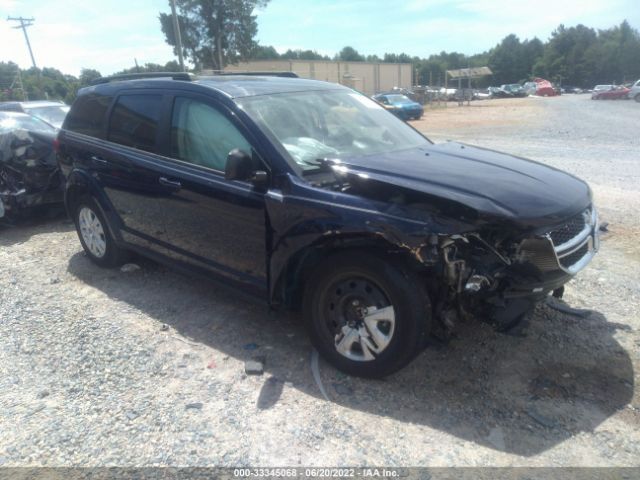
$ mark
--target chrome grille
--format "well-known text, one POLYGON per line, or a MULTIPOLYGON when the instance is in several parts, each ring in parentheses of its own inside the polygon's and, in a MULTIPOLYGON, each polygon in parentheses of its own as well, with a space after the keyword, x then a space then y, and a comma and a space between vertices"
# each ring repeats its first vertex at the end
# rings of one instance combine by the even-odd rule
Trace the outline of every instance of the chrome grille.
POLYGON ((598 247, 598 225, 597 214, 594 208, 590 208, 579 214, 573 217, 561 227, 553 230, 547 234, 553 245, 558 262, 559 267, 568 273, 574 274, 583 268, 590 261, 598 247))
POLYGON ((585 213, 580 213, 572 218, 564 225, 549 232, 548 234, 555 245, 559 246, 569 241, 579 235, 586 225, 585 217, 585 213))
POLYGON ((519 254, 520 261, 535 265, 542 272, 561 270, 573 275, 586 266, 592 258, 598 249, 598 221, 595 209, 590 208, 573 217, 561 226, 554 229, 539 237, 524 240, 520 245, 519 254))
POLYGON ((573 252, 567 255, 560 258, 560 263, 564 268, 569 269, 575 265, 587 255, 589 254, 590 246, 589 241, 573 252))

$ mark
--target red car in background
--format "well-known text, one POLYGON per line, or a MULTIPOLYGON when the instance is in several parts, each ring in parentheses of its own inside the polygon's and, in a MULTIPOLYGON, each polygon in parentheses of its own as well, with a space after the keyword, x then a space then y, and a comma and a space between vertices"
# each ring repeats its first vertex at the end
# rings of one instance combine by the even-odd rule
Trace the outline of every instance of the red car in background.
POLYGON ((596 85, 593 90, 591 98, 593 100, 608 99, 626 99, 630 90, 624 86, 606 85, 596 85))
POLYGON ((540 78, 533 78, 536 85, 536 90, 535 94, 539 96, 555 96, 560 93, 555 89, 550 81, 540 78))

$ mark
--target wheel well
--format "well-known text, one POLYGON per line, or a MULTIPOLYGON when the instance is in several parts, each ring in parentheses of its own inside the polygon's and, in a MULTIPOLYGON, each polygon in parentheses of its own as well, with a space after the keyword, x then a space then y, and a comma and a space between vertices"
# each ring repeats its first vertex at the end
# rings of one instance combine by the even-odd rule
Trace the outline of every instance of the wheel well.
POLYGON ((308 246, 295 254, 289 261, 278 278, 274 292, 274 303, 280 303, 291 309, 297 310, 301 308, 304 289, 307 281, 317 265, 337 253, 352 250, 360 252, 365 252, 383 257, 389 261, 399 264, 408 269, 420 271, 424 271, 425 267, 409 254, 394 245, 382 240, 367 238, 351 238, 349 239, 338 239, 325 243, 308 246))
POLYGON ((65 205, 67 213, 70 217, 73 217, 73 212, 74 208, 78 200, 84 196, 89 195, 89 191, 87 187, 82 185, 72 185, 66 189, 65 196, 65 205))

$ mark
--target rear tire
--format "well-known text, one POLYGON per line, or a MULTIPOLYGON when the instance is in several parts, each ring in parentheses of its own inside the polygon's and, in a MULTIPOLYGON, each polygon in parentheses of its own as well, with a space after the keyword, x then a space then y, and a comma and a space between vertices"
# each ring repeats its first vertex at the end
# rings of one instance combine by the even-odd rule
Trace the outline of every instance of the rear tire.
POLYGON ((126 261, 129 255, 128 251, 117 246, 111 234, 108 224, 96 202, 93 198, 87 196, 79 199, 75 205, 73 217, 79 239, 84 250, 91 261, 102 267, 114 267, 119 266, 126 261))
POLYGON ((378 256, 351 251, 345 251, 331 256, 323 262, 306 284, 304 298, 304 318, 313 344, 326 360, 336 368, 348 374, 369 378, 379 378, 392 374, 406 365, 423 349, 431 324, 431 307, 423 280, 413 273, 378 256))

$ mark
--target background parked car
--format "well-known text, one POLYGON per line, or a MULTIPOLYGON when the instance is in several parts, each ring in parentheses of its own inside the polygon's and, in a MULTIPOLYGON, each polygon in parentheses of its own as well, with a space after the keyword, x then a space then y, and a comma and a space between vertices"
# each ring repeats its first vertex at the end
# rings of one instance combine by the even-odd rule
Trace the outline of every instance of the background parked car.
POLYGON ((515 83, 517 84, 509 84, 501 85, 500 89, 512 95, 510 96, 517 97, 523 97, 527 96, 527 94, 523 87, 519 84, 515 83))
POLYGON ((591 98, 594 100, 607 99, 611 100, 616 99, 627 99, 630 89, 622 86, 608 85, 596 85, 593 90, 591 98))
POLYGON ((473 94, 473 98, 476 100, 483 100, 491 98, 491 94, 489 90, 487 89, 477 89, 479 90, 475 90, 473 94))
POLYGON ((559 89, 554 88, 553 84, 549 81, 545 79, 541 78, 534 78, 533 82, 535 83, 535 95, 540 96, 555 96, 560 94, 559 89))
POLYGON ((10 111, 26 113, 45 121, 58 129, 61 128, 63 122, 70 108, 69 106, 61 102, 49 101, 29 101, 19 102, 16 101, 12 102, 4 102, 0 103, 0 111, 10 111))
POLYGON ((387 94, 378 94, 372 98, 380 103, 389 111, 403 120, 416 119, 420 119, 424 112, 423 106, 407 97, 406 95, 394 93, 387 94))
POLYGON ((583 89, 582 89, 578 87, 569 85, 565 85, 560 88, 562 94, 579 94, 583 93, 583 89))
POLYGON ((443 87, 439 89, 440 100, 448 101, 452 101, 456 100, 457 96, 457 91, 459 91, 455 88, 445 88, 443 87))
POLYGON ((488 87, 488 89, 487 89, 489 93, 491 98, 513 98, 513 94, 507 91, 502 89, 499 87, 488 87))
POLYGON ((57 131, 53 126, 35 117, 20 112, 0 112, 0 218, 7 217, 15 218, 31 207, 55 203, 63 203, 63 193, 54 148, 57 131))
POLYGON ((633 99, 637 102, 640 102, 640 80, 636 81, 630 89, 628 93, 628 98, 633 99))

